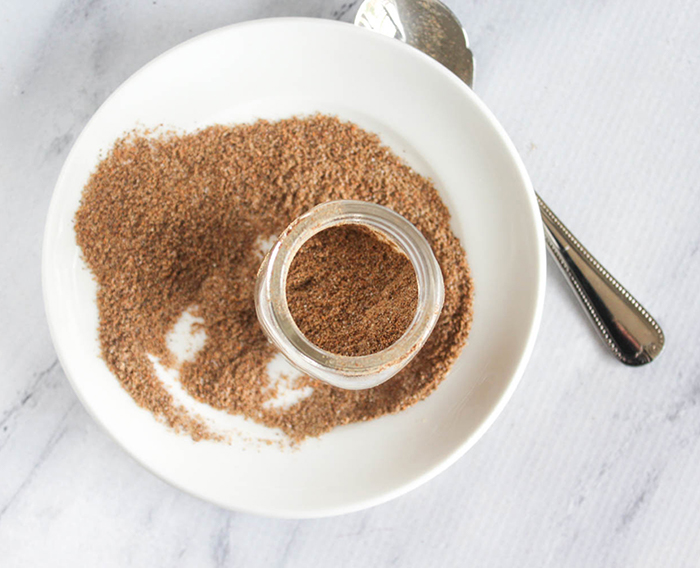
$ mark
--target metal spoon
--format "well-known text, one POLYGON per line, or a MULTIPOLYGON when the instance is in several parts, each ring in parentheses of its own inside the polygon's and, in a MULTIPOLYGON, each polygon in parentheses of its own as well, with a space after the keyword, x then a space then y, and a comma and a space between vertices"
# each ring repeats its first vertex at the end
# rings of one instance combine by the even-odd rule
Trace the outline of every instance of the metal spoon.
MULTIPOLYGON (((663 350, 664 334, 654 319, 585 248, 537 195, 544 225, 545 239, 549 249, 602 338, 615 355, 625 364, 638 366, 651 362, 663 350)), ((439 0, 364 0, 355 18, 355 24, 400 40, 426 53, 452 71, 471 88, 473 84, 474 58, 469 46, 467 35, 456 16, 439 0)))

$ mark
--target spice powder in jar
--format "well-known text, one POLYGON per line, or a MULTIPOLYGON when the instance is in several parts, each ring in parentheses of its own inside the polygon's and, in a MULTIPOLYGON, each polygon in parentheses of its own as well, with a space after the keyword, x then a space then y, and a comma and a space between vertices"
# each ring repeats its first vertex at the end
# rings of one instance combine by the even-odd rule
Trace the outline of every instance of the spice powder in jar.
POLYGON ((293 259, 287 279, 287 301, 293 319, 306 338, 318 347, 337 355, 358 356, 373 354, 387 348, 398 340, 408 328, 416 311, 418 295, 417 279, 411 262, 403 252, 376 232, 366 227, 350 224, 345 224, 323 230, 307 241, 293 259))

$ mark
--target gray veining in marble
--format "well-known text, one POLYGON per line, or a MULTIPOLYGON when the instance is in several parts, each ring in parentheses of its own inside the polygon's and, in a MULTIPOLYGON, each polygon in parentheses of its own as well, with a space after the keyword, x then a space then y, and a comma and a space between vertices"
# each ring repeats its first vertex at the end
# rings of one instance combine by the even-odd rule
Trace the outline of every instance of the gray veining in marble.
POLYGON ((41 295, 40 260, 42 231, 52 188, 68 150, 87 120, 111 91, 148 60, 184 40, 224 24, 270 16, 311 16, 351 21, 358 2, 310 0, 220 1, 6 0, 0 6, 0 317, 0 566, 454 566, 696 566, 700 564, 700 300, 700 7, 695 0, 579 2, 571 0, 471 0, 447 2, 466 25, 478 63, 476 90, 502 122, 518 148, 540 193, 599 259, 647 306, 667 332, 667 351, 651 366, 632 370, 617 363, 595 337, 555 268, 550 266, 542 329, 531 364, 510 405, 481 442, 446 473, 410 494, 378 508, 336 518, 301 522, 266 519, 224 511, 173 489, 139 467, 90 419, 73 393, 55 356, 45 320, 41 295))

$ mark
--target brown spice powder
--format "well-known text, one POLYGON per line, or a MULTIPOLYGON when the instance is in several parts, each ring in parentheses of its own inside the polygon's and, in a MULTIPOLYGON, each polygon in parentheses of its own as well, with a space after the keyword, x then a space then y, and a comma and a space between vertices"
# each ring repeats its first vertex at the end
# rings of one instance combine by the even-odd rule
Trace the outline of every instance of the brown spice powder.
POLYGON ((366 420, 402 410, 427 396, 441 382, 464 346, 471 322, 472 288, 465 252, 449 227, 450 216, 432 183, 412 170, 370 133, 333 117, 319 116, 232 126, 213 126, 191 134, 154 137, 132 133, 116 143, 87 182, 75 220, 76 240, 98 283, 99 338, 105 362, 136 402, 176 429, 188 432, 194 439, 215 437, 202 422, 177 405, 157 378, 147 355, 155 356, 165 365, 176 365, 164 338, 186 308, 203 319, 208 341, 193 361, 180 364, 180 382, 189 395, 218 409, 244 415, 267 426, 280 428, 294 441, 324 433, 339 425, 366 420), (257 322, 253 298, 256 272, 262 258, 258 239, 276 236, 295 218, 320 203, 340 199, 373 201, 391 208, 411 221, 429 241, 444 274, 445 303, 437 325, 424 347, 403 371, 379 387, 362 391, 345 391, 303 376, 297 386, 313 386, 313 394, 286 409, 263 405, 276 394, 265 368, 275 354, 257 322))
POLYGON ((341 225, 321 231, 306 242, 293 259, 288 275, 286 292, 289 309, 296 324, 309 341, 331 353, 349 356, 369 355, 385 349, 397 341, 407 329, 415 314, 418 300, 418 289, 415 271, 408 257, 400 250, 368 228, 355 225, 341 225))

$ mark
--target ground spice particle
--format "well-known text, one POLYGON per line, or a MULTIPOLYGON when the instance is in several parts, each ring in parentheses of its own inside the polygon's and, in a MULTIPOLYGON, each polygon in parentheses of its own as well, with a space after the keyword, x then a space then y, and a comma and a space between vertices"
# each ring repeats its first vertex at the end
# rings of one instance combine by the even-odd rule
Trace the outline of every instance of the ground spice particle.
POLYGON ((309 341, 331 353, 349 356, 369 355, 385 349, 397 341, 407 329, 416 312, 418 293, 416 274, 411 262, 403 252, 373 231, 359 225, 341 225, 321 231, 306 242, 293 259, 288 275, 286 292, 289 309, 296 324, 309 341))
POLYGON ((135 401, 175 429, 187 432, 195 439, 216 437, 201 421, 176 404, 155 375, 148 354, 168 365, 175 365, 164 338, 185 309, 203 319, 208 341, 193 361, 180 364, 180 382, 191 396, 216 408, 243 415, 265 425, 282 429, 293 442, 321 434, 337 426, 400 411, 429 395, 443 379, 465 344, 471 323, 472 287, 465 253, 449 226, 450 214, 430 181, 412 170, 380 142, 379 138, 351 123, 318 114, 312 117, 230 126, 213 126, 190 134, 154 136, 132 133, 119 140, 97 167, 85 187, 75 221, 77 243, 98 284, 99 336, 102 354, 108 366, 135 401), (253 296, 256 271, 262 258, 259 241, 279 234, 291 221, 317 204, 338 199, 355 199, 375 202, 395 210, 414 224, 428 240, 444 273, 445 301, 439 321, 424 347, 403 371, 375 389, 348 392, 302 376, 297 386, 313 386, 313 394, 286 409, 263 405, 276 393, 265 368, 276 353, 265 337, 256 319, 253 296))

